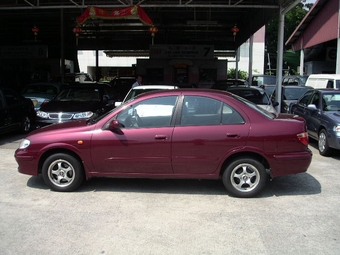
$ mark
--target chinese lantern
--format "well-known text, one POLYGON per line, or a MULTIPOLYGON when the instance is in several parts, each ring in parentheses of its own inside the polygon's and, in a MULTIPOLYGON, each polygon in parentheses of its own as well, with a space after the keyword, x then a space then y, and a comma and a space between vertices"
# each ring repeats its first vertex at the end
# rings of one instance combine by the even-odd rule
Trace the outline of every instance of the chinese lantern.
POLYGON ((152 40, 152 46, 154 43, 154 39, 155 35, 158 31, 158 28, 156 26, 152 25, 149 29, 150 34, 151 32, 152 40))
POLYGON ((237 34, 239 31, 239 29, 236 25, 236 23, 233 28, 230 30, 233 32, 234 40, 235 42, 235 38, 237 34))
POLYGON ((35 25, 31 30, 34 34, 35 40, 36 41, 37 41, 37 37, 39 30, 35 25))
POLYGON ((78 41, 79 35, 82 31, 82 29, 78 26, 76 26, 73 30, 74 34, 75 32, 76 40, 76 45, 78 45, 78 41))

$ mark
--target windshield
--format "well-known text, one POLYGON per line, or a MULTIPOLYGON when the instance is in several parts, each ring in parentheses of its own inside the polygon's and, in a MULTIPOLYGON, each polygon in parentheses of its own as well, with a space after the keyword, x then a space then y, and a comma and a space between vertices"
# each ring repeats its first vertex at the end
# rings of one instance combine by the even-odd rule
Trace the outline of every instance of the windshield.
POLYGON ((136 96, 141 94, 144 93, 152 91, 158 90, 160 89, 152 88, 148 88, 144 89, 134 89, 130 91, 126 97, 125 96, 124 102, 136 97, 136 96))
POLYGON ((63 90, 57 95, 56 100, 59 101, 99 101, 100 99, 100 93, 99 89, 94 87, 87 88, 75 87, 71 87, 73 88, 68 88, 63 90))
POLYGON ((29 85, 22 90, 22 94, 49 94, 53 95, 57 94, 57 88, 51 85, 29 85))
POLYGON ((308 87, 304 87, 296 88, 285 87, 284 90, 284 100, 297 100, 309 89, 308 87))
POLYGON ((276 76, 254 76, 252 80, 257 82, 257 86, 259 86, 267 84, 276 84, 276 76))

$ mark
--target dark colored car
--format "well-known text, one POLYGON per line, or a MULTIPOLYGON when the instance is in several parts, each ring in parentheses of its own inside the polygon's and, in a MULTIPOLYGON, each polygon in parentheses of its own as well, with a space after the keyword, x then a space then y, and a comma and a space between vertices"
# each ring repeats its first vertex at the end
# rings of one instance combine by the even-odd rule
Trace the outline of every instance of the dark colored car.
MULTIPOLYGON (((280 109, 281 113, 289 113, 292 104, 297 102, 298 99, 302 96, 309 90, 314 89, 308 86, 301 86, 291 85, 289 86, 282 86, 281 99, 282 97, 280 109)), ((272 101, 273 102, 277 102, 276 95, 276 90, 274 90, 270 97, 272 101)))
POLYGON ((35 117, 35 113, 33 104, 31 100, 24 97, 15 91, 9 88, 5 87, 0 87, 0 134, 9 133, 15 131, 19 131, 23 133, 28 133, 31 129, 33 125, 35 117))
POLYGON ((332 89, 314 89, 316 90, 311 90, 305 93, 302 98, 292 105, 291 110, 292 113, 302 116, 306 121, 308 134, 312 138, 318 141, 318 149, 320 154, 324 156, 328 156, 332 155, 333 149, 340 150, 340 91, 332 89))
POLYGON ((132 85, 136 80, 136 78, 135 77, 131 77, 127 76, 129 77, 117 77, 111 80, 110 83, 114 91, 114 97, 116 101, 122 102, 125 97, 129 91, 132 87, 132 85))
POLYGON ((51 189, 59 191, 71 191, 77 189, 84 179, 96 177, 112 177, 177 179, 181 178, 198 179, 222 179, 226 188, 232 195, 240 197, 252 197, 259 193, 266 184, 268 176, 274 177, 305 172, 311 163, 312 154, 308 147, 308 138, 304 118, 290 114, 282 115, 276 118, 266 111, 260 109, 252 103, 228 92, 206 89, 175 89, 173 90, 160 90, 142 94, 108 113, 96 119, 76 121, 48 126, 34 131, 21 142, 15 154, 19 172, 30 175, 42 174, 44 180, 51 189))
POLYGON ((21 92, 22 95, 27 98, 31 99, 34 105, 36 111, 38 111, 42 105, 48 102, 54 98, 61 90, 64 85, 65 87, 65 84, 59 83, 51 83, 45 82, 47 83, 40 82, 42 83, 38 83, 30 84, 23 88, 21 92))
POLYGON ((97 117, 114 108, 114 104, 112 88, 108 84, 94 83, 80 83, 77 85, 70 85, 66 87, 51 101, 41 106, 40 110, 37 113, 36 121, 37 127, 45 126, 51 124, 71 121, 73 120, 88 119, 92 117, 97 117))
POLYGON ((248 87, 250 86, 248 82, 246 80, 238 79, 227 79, 223 80, 218 80, 212 85, 211 89, 224 90, 224 91, 231 87, 248 87))

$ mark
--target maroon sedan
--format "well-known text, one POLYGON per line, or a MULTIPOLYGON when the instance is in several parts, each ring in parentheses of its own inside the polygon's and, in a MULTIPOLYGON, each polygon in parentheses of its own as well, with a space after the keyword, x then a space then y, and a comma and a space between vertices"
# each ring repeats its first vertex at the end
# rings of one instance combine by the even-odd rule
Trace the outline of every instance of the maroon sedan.
POLYGON ((72 191, 78 188, 84 180, 94 177, 173 178, 208 179, 221 179, 229 193, 238 197, 254 197, 264 188, 267 178, 299 173, 307 171, 312 159, 312 154, 308 147, 308 138, 305 121, 300 117, 286 114, 275 117, 254 104, 228 92, 198 89, 180 89, 145 93, 96 119, 82 120, 52 125, 32 132, 21 142, 15 154, 19 172, 30 175, 42 174, 44 181, 54 191, 72 191))

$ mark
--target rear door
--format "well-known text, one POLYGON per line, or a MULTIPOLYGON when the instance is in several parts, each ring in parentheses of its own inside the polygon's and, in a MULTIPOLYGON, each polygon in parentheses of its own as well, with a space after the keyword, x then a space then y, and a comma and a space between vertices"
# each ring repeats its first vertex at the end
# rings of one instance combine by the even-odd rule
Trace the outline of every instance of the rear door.
POLYGON ((210 174, 213 176, 218 174, 219 167, 226 154, 234 149, 243 147, 247 141, 250 125, 236 110, 220 101, 208 97, 196 96, 186 96, 184 98, 181 117, 179 123, 175 128, 172 140, 172 160, 174 173, 184 175, 210 174))

